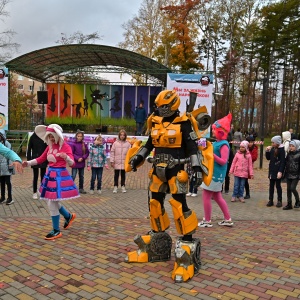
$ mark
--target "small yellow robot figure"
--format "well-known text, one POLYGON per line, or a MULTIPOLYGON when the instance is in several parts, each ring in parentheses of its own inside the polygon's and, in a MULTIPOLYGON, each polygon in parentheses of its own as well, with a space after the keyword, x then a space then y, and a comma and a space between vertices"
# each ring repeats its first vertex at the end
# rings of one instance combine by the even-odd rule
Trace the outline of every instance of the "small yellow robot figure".
POLYGON ((197 227, 197 218, 195 212, 189 209, 185 196, 188 190, 188 175, 184 168, 185 162, 190 161, 196 178, 196 186, 200 185, 203 177, 201 172, 205 172, 205 177, 211 177, 207 167, 203 164, 205 160, 197 145, 197 141, 200 137, 200 130, 208 127, 210 123, 210 118, 205 107, 201 107, 193 111, 197 95, 193 92, 193 101, 190 95, 190 103, 187 107, 187 111, 183 116, 179 116, 180 98, 175 91, 165 90, 158 95, 155 101, 157 111, 148 118, 148 129, 150 135, 145 145, 141 147, 139 141, 128 151, 125 163, 125 171, 136 171, 146 159, 154 165, 149 174, 150 180, 149 188, 151 195, 149 206, 151 230, 144 236, 137 235, 133 241, 140 247, 137 251, 129 252, 126 261, 131 262, 144 262, 165 261, 170 259, 172 246, 172 239, 166 231, 170 225, 170 221, 164 206, 165 195, 169 192, 172 196, 169 201, 171 205, 177 232, 181 235, 176 241, 175 254, 176 259, 172 275, 174 282, 184 282, 192 278, 194 273, 198 271, 201 265, 200 256, 200 240, 192 237, 197 227), (155 157, 147 157, 154 148, 155 157))

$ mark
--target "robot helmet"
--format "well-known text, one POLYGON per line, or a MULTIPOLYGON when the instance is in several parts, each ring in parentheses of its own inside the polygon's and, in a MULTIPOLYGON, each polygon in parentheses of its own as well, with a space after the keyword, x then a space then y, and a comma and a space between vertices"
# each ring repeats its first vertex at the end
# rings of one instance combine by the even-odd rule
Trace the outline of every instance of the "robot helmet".
POLYGON ((167 117, 171 116, 177 111, 180 104, 180 99, 178 95, 175 90, 171 91, 172 90, 165 90, 161 92, 160 92, 156 98, 155 103, 157 107, 159 115, 163 117, 167 117))

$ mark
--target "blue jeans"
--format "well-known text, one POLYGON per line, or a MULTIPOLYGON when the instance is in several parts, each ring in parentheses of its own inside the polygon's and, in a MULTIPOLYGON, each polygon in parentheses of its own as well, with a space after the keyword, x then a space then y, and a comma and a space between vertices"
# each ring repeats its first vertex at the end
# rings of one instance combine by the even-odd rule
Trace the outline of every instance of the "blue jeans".
POLYGON ((95 185, 95 181, 97 177, 97 190, 101 190, 102 182, 103 167, 100 167, 96 168, 92 167, 91 169, 92 171, 92 175, 90 185, 90 190, 94 190, 95 185))
POLYGON ((245 178, 234 176, 234 188, 232 197, 243 197, 244 190, 246 178, 245 178))
POLYGON ((79 189, 83 189, 84 181, 84 168, 72 168, 72 177, 74 182, 77 174, 77 170, 78 171, 79 177, 79 189))
POLYGON ((136 123, 137 127, 137 135, 142 135, 144 124, 145 123, 140 123, 138 122, 136 123))

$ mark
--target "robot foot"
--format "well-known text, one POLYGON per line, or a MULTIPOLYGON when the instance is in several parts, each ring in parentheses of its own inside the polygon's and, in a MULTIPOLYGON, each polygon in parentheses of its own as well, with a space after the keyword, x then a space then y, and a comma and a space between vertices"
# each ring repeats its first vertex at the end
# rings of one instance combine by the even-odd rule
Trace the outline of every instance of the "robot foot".
POLYGON ((201 266, 200 256, 201 246, 200 239, 194 239, 190 242, 182 240, 182 238, 178 238, 176 243, 175 254, 175 259, 176 259, 174 267, 172 274, 172 279, 177 283, 179 283, 187 281, 193 277, 195 272, 198 272, 201 266))
POLYGON ((134 238, 134 242, 138 245, 139 249, 135 251, 128 253, 125 259, 126 262, 146 262, 165 261, 169 260, 171 256, 172 240, 169 234, 165 232, 159 232, 157 233, 150 231, 148 235, 142 236, 138 235, 134 238))

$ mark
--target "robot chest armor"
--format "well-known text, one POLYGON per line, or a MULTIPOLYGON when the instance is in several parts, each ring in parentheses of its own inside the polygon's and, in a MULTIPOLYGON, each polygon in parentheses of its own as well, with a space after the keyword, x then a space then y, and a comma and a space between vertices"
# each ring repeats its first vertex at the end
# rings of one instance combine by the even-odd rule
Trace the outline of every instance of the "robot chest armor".
POLYGON ((151 131, 151 135, 153 146, 157 147, 178 148, 181 147, 182 139, 180 124, 175 124, 167 122, 156 124, 155 124, 151 131))

